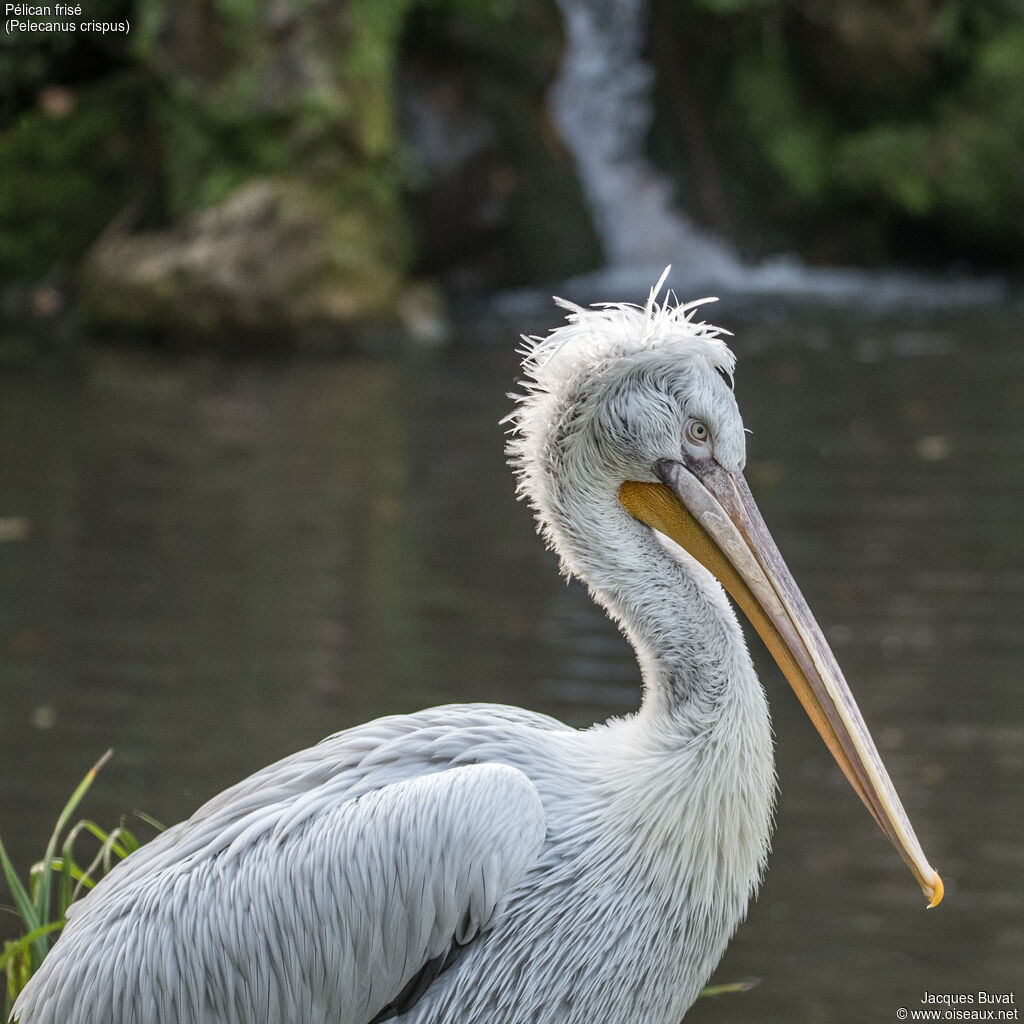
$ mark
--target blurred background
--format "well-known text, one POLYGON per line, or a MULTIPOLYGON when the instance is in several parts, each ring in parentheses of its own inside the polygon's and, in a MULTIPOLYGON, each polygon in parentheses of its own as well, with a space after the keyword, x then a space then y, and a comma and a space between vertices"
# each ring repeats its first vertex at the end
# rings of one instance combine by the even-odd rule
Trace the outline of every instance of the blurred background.
MULTIPOLYGON (((514 495, 499 424, 518 373, 517 336, 557 325, 551 291, 580 302, 641 298, 667 263, 679 296, 719 295, 703 316, 735 332, 737 394, 750 435, 748 476, 764 515, 842 664, 948 896, 926 915, 917 888, 844 781, 756 638, 751 641, 773 709, 782 792, 768 877, 715 980, 762 979, 753 991, 699 1002, 688 1021, 889 1022, 929 992, 1024 992, 1024 529, 1024 304, 1024 8, 1015 0, 374 0, 184 0, 91 0, 80 18, 128 26, 126 31, 33 32, 0 37, 0 838, 23 874, 40 854, 66 796, 107 746, 115 749, 82 810, 108 827, 137 808, 171 823, 241 776, 330 732, 376 716, 457 700, 507 700, 584 725, 635 709, 640 694, 632 652, 577 585, 565 588, 514 495)), ((18 932, 0 889, 0 940, 18 932)))

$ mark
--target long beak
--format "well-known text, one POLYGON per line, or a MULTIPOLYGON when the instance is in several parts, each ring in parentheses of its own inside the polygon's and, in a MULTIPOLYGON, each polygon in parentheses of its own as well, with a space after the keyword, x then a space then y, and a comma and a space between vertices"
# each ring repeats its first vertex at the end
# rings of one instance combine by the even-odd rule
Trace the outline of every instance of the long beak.
POLYGON ((928 863, 837 662, 767 530, 742 475, 727 472, 713 460, 686 459, 686 463, 663 460, 655 467, 664 484, 627 482, 620 487, 619 500, 631 515, 672 539, 692 555, 719 580, 759 633, 854 790, 912 871, 933 908, 943 899, 943 882, 928 863))

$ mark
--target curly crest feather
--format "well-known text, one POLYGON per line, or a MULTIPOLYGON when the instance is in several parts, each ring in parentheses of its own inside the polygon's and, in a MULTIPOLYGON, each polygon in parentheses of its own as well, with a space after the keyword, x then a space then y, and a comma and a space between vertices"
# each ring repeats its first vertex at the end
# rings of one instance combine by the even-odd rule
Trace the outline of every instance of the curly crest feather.
POLYGON ((541 531, 551 543, 550 489, 556 470, 565 471, 560 459, 564 449, 602 405, 597 399, 613 383, 639 376, 676 380, 692 365, 699 362, 732 378, 736 358, 721 337, 729 333, 695 318, 697 309, 714 298, 678 303, 669 291, 662 302, 657 301, 670 267, 651 290, 646 304, 602 303, 586 308, 556 297, 555 302, 568 311, 566 323, 544 336, 523 336, 523 393, 510 395, 517 407, 503 421, 511 426, 506 454, 517 479, 517 495, 528 500, 538 517, 541 531))

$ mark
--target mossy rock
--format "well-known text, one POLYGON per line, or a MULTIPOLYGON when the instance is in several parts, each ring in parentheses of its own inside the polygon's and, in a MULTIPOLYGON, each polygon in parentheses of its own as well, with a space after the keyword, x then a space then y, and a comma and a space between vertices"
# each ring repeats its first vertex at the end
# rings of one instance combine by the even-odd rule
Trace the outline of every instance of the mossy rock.
POLYGON ((397 193, 395 162, 398 141, 393 92, 398 37, 411 0, 299 0, 295 4, 269 0, 196 0, 173 6, 158 0, 139 0, 139 25, 133 42, 138 59, 159 86, 154 95, 154 120, 163 145, 163 188, 166 211, 171 220, 219 202, 246 181, 259 176, 286 176, 300 169, 304 179, 348 193, 354 188, 377 190, 377 201, 393 200, 397 193))
POLYGON ((167 230, 104 236, 84 261, 80 284, 80 316, 88 323, 207 332, 236 329, 260 332, 346 325, 371 320, 393 319, 407 263, 408 245, 403 220, 368 203, 339 206, 335 196, 292 178, 258 179, 239 187, 223 202, 186 218, 179 226, 167 230))

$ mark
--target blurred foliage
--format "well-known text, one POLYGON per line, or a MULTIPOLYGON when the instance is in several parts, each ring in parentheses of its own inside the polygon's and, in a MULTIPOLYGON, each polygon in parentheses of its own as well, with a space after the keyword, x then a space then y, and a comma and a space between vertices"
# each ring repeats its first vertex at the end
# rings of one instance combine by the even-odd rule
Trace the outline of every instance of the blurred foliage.
POLYGON ((811 0, 694 0, 688 4, 655 0, 656 21, 694 61, 689 83, 698 90, 721 177, 737 214, 734 223, 776 224, 778 239, 790 239, 829 258, 880 260, 953 256, 1020 262, 1024 244, 1024 7, 1010 0, 865 0, 840 5, 811 0), (701 38, 700 48, 686 43, 701 38))
MULTIPOLYGON (((126 70, 130 62, 126 35, 90 33, 38 33, 30 39, 6 33, 0 37, 0 277, 33 278, 73 266, 91 242, 126 204, 138 163, 138 84, 126 70)), ((91 0, 87 13, 96 20, 117 21, 126 18, 132 0, 91 0)))
MULTIPOLYGON (((799 196, 813 202, 879 197, 898 211, 917 217, 942 213, 983 235, 1021 232, 1021 174, 1024 157, 1024 24, 996 18, 965 54, 965 34, 944 32, 943 17, 954 4, 937 10, 933 19, 919 18, 916 37, 903 36, 888 54, 878 35, 864 27, 847 44, 874 46, 885 72, 872 62, 861 66, 852 62, 863 87, 858 96, 876 92, 880 109, 870 123, 860 126, 854 116, 836 117, 843 109, 814 102, 807 82, 800 82, 794 54, 776 46, 738 61, 732 77, 733 94, 777 173, 799 196), (906 100, 914 78, 928 77, 932 85, 916 103, 906 100), (907 73, 897 76, 890 69, 901 62, 907 73), (943 73, 954 62, 964 66, 943 73), (891 98, 891 111, 880 101, 891 98)), ((886 26, 876 17, 878 33, 886 26)))
POLYGON ((22 115, 0 138, 0 275, 23 277, 43 276, 60 264, 67 270, 127 202, 133 171, 137 162, 135 83, 121 74, 75 92, 54 88, 42 94, 42 103, 22 115))

